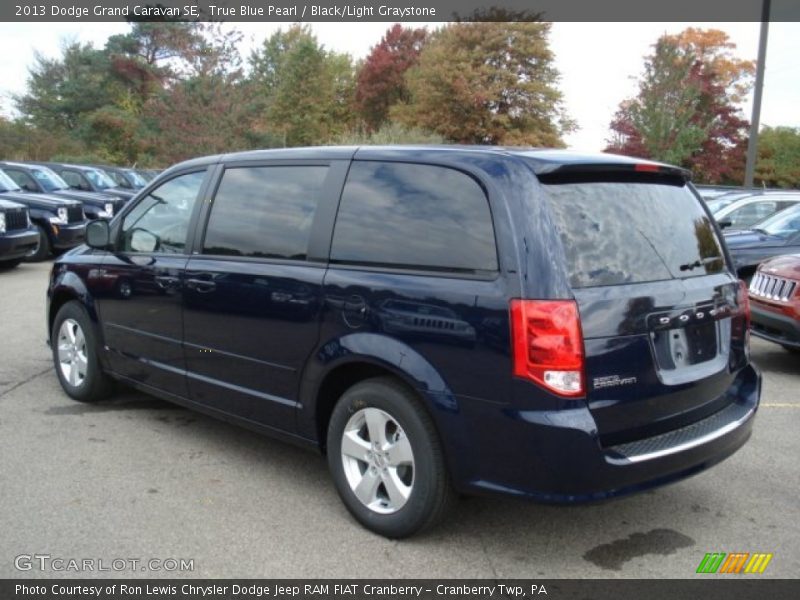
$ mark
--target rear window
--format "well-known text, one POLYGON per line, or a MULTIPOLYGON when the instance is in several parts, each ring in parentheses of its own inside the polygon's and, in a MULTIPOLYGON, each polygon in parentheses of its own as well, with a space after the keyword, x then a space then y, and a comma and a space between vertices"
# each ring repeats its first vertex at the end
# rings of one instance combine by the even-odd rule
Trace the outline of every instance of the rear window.
POLYGON ((648 183, 596 182, 552 184, 544 186, 567 257, 571 285, 575 288, 633 283, 691 277, 720 272, 725 268, 721 246, 711 223, 696 197, 684 186, 648 183))

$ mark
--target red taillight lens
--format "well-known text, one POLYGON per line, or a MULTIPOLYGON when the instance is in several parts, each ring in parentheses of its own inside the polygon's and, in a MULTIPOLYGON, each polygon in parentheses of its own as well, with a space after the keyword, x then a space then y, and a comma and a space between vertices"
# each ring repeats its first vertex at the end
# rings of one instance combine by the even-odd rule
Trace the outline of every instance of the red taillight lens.
POLYGON ((657 165, 640 163, 635 165, 634 170, 638 172, 659 172, 661 168, 657 165))
POLYGON ((579 396, 583 394, 584 349, 577 303, 570 300, 527 300, 513 299, 510 304, 512 331, 513 375, 531 380, 553 392, 565 396, 579 396))

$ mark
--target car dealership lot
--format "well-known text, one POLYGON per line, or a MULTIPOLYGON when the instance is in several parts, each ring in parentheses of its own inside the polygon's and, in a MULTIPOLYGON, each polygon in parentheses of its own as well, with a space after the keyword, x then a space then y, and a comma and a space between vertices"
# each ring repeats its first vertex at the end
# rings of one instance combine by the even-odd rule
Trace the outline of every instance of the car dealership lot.
MULTIPOLYGON (((505 499, 476 498, 462 501, 444 525, 415 539, 391 542, 360 528, 343 508, 330 481, 325 461, 319 456, 131 391, 96 406, 72 402, 58 386, 44 341, 44 296, 50 264, 25 264, 0 276, 0 474, 0 577, 79 576, 93 573, 17 571, 13 560, 21 554, 42 554, 69 559, 193 559, 194 572, 145 574, 206 577, 592 577, 691 577, 706 552, 770 552, 775 555, 762 577, 794 577, 800 570, 800 467, 800 356, 754 338, 753 358, 764 374, 764 392, 753 438, 741 451, 709 472, 671 486, 629 498, 593 506, 547 507, 505 499)), ((138 574, 122 570, 120 577, 138 574)))

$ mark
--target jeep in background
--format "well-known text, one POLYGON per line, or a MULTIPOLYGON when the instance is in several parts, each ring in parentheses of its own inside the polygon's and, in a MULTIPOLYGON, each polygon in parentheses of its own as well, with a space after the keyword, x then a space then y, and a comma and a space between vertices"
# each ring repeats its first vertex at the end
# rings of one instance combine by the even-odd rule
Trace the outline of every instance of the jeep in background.
POLYGON ((102 171, 106 174, 116 183, 118 187, 135 192, 142 188, 147 184, 147 180, 140 175, 135 169, 131 168, 102 165, 86 165, 102 171))
POLYGON ((800 205, 794 205, 761 221, 748 230, 725 232, 724 237, 739 277, 749 283, 758 265, 766 259, 782 255, 800 252, 800 205))
POLYGON ((28 209, 22 204, 0 198, 0 270, 7 270, 15 267, 29 254, 35 250, 39 241, 39 232, 29 219, 28 209))
POLYGON ((20 191, 49 194, 53 196, 80 201, 83 205, 86 217, 91 220, 102 218, 111 219, 124 205, 126 200, 117 195, 93 192, 83 192, 74 190, 60 177, 48 167, 7 161, 0 161, 0 169, 8 175, 19 187, 20 191))
POLYGON ((27 164, 34 164, 48 167, 58 175, 74 190, 95 192, 114 195, 128 201, 135 195, 135 191, 122 188, 110 177, 104 172, 96 168, 88 166, 51 162, 37 162, 31 161, 27 164))
POLYGON ((758 268, 750 284, 749 290, 752 314, 752 333, 756 336, 778 344, 791 352, 800 352, 800 254, 776 257, 763 262, 758 268))
POLYGON ((0 170, 0 198, 16 202, 27 207, 30 219, 38 233, 37 242, 25 260, 36 261, 46 260, 53 252, 59 252, 70 249, 83 243, 85 235, 86 220, 81 202, 49 195, 21 192, 16 183, 0 170))

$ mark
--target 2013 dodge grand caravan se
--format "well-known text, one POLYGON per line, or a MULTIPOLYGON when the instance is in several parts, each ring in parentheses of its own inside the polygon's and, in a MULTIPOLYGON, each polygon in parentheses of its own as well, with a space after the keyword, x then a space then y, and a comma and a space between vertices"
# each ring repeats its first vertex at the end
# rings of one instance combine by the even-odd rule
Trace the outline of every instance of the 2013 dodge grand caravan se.
POLYGON ((165 171, 111 222, 92 222, 87 229, 87 246, 59 258, 51 273, 47 322, 56 373, 66 393, 78 401, 97 401, 119 380, 176 403, 326 452, 334 484, 351 514, 366 527, 389 537, 406 537, 438 521, 456 492, 508 494, 545 502, 582 502, 624 495, 688 477, 728 457, 748 440, 760 394, 760 376, 748 360, 748 291, 736 278, 715 223, 680 168, 621 157, 552 151, 472 147, 362 147, 256 151, 190 160, 165 171))

